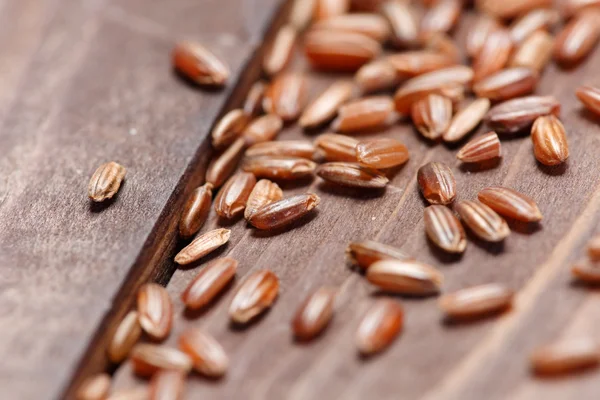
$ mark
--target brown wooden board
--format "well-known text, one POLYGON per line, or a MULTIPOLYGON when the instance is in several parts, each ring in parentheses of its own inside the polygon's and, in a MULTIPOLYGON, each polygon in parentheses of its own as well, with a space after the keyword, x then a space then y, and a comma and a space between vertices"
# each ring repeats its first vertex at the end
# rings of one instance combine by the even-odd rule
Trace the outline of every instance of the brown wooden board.
POLYGON ((184 195, 203 178, 203 174, 187 167, 206 164, 210 148, 203 144, 214 120, 238 90, 246 90, 257 69, 249 63, 280 4, 274 0, 248 1, 185 0, 169 1, 145 1, 0 0, 0 263, 2 270, 0 277, 0 385, 3 399, 58 399, 77 369, 80 375, 104 369, 102 335, 94 336, 111 325, 111 317, 118 317, 140 283, 152 279, 164 281, 170 276, 171 256, 174 250, 174 221, 184 195), (228 62, 232 70, 231 82, 224 91, 205 92, 189 86, 171 72, 170 52, 174 42, 183 38, 197 39, 205 43, 228 62), (114 159, 128 168, 126 180, 116 199, 108 205, 93 206, 87 198, 87 181, 97 166, 114 159), (235 85, 242 72, 247 80, 235 85), (81 369, 77 366, 89 347, 81 369))
MULTIPOLYGON (((379 134, 403 140, 412 154, 409 163, 398 171, 382 196, 328 188, 318 179, 284 187, 285 196, 312 190, 322 198, 316 214, 278 234, 256 232, 240 220, 232 225, 232 240, 218 255, 231 255, 240 261, 236 286, 250 271, 269 267, 281 278, 281 294, 274 308, 256 323, 243 330, 231 328, 226 311, 234 291, 230 290, 202 315, 185 313, 178 295, 201 268, 202 262, 173 272, 174 238, 176 216, 186 193, 201 181, 209 150, 206 135, 217 115, 237 102, 256 73, 255 61, 233 95, 233 83, 223 92, 208 93, 192 89, 171 75, 168 54, 174 40, 183 37, 201 38, 227 60, 238 77, 277 10, 275 1, 224 1, 146 0, 77 2, 72 0, 0 2, 0 59, 7 64, 0 81, 0 266, 0 327, 0 386, 10 399, 58 398, 67 384, 105 367, 102 350, 115 321, 127 311, 138 284, 150 279, 165 283, 176 304, 175 328, 166 344, 175 344, 178 333, 190 326, 204 327, 221 342, 231 358, 231 369, 223 380, 210 381, 193 374, 187 381, 188 398, 295 399, 370 398, 401 399, 595 399, 599 393, 598 370, 563 379, 543 380, 531 377, 526 360, 531 348, 555 339, 600 334, 599 293, 571 282, 569 264, 583 255, 587 239, 596 231, 600 216, 600 171, 594 149, 600 144, 598 121, 581 110, 572 93, 579 83, 600 84, 596 75, 600 59, 598 50, 578 69, 566 72, 549 66, 536 93, 557 95, 563 105, 561 117, 568 132, 571 156, 565 168, 544 169, 535 162, 528 137, 503 141, 503 161, 494 169, 479 171, 464 169, 455 159, 456 149, 426 143, 404 122, 379 134), (519 291, 514 309, 501 317, 463 325, 444 325, 435 298, 409 299, 398 297, 406 311, 405 330, 388 352, 368 360, 358 357, 354 343, 355 326, 379 293, 346 264, 344 250, 349 240, 374 239, 396 246, 425 262, 438 266, 445 274, 444 292, 495 280, 519 291), (503 245, 489 245, 471 238, 464 257, 450 259, 432 248, 424 235, 422 218, 424 203, 416 187, 416 170, 427 161, 443 161, 454 169, 460 199, 473 199, 481 188, 502 183, 535 197, 545 218, 536 229, 517 227, 503 245), (310 291, 323 284, 340 286, 335 319, 320 339, 304 346, 293 342, 290 330, 291 314, 310 291), (96 166, 112 158, 128 167, 127 181, 115 201, 107 207, 91 208, 85 194, 87 180, 96 166)), ((115 372, 115 389, 141 385, 126 363, 115 372)), ((337 77, 310 71, 312 97, 337 77)), ((279 139, 314 137, 295 128, 286 128, 279 139)), ((465 19, 456 36, 462 42, 471 18, 465 19)), ((203 231, 218 226, 213 212, 203 231)))

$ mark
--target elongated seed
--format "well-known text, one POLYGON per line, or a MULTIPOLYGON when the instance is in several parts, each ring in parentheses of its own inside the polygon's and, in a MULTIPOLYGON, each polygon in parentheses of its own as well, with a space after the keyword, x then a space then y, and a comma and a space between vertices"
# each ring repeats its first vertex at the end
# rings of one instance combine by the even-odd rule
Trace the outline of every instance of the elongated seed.
POLYGON ((306 79, 303 74, 297 73, 284 73, 277 76, 267 89, 263 101, 263 108, 268 113, 273 113, 277 115, 284 121, 292 121, 297 119, 306 105, 308 97, 307 84, 306 79))
POLYGON ((252 146, 246 150, 245 155, 247 157, 263 157, 274 156, 295 157, 299 157, 308 159, 312 159, 314 155, 315 149, 314 145, 310 141, 302 140, 287 140, 283 141, 274 141, 259 143, 252 146))
POLYGON ((402 85, 395 94, 394 99, 397 112, 406 115, 411 111, 412 104, 429 94, 442 94, 454 100, 462 98, 464 90, 464 86, 472 80, 473 76, 473 70, 465 66, 456 66, 436 70, 420 75, 409 80, 402 85))
POLYGON ((411 112, 412 120, 417 130, 427 139, 434 140, 441 138, 443 134, 448 128, 452 118, 453 108, 452 101, 446 97, 435 94, 432 94, 425 97, 413 104, 411 112))
POLYGON ((213 186, 210 182, 205 184, 195 189, 188 198, 184 206, 179 223, 179 233, 181 237, 188 238, 196 234, 204 224, 208 216, 210 209, 212 198, 212 190, 213 186))
POLYGON ((489 34, 484 43, 479 54, 475 58, 473 63, 474 81, 478 81, 502 69, 508 63, 510 55, 513 49, 513 44, 509 32, 505 29, 499 29, 489 34))
POLYGON ((376 41, 365 35, 356 33, 321 30, 312 30, 305 36, 304 45, 305 54, 312 67, 317 69, 324 70, 346 72, 351 72, 355 71, 363 65, 375 58, 381 53, 381 45, 376 41))
POLYGON ((111 162, 103 164, 98 167, 89 181, 88 190, 88 197, 95 202, 101 202, 105 200, 110 199, 117 193, 126 174, 126 169, 120 164, 111 161, 111 162))
POLYGON ((559 18, 558 11, 551 9, 536 9, 524 15, 513 23, 510 28, 510 35, 513 42, 516 45, 522 44, 528 39, 536 33, 541 32, 547 33, 546 31, 553 27, 558 22, 559 18))
POLYGON ((462 6, 462 2, 459 0, 439 0, 424 14, 420 27, 420 34, 422 37, 426 37, 434 33, 448 33, 454 28, 460 17, 462 6))
POLYGON ((336 81, 330 86, 318 97, 311 103, 306 108, 299 120, 300 127, 308 128, 312 128, 328 122, 335 117, 340 106, 351 98, 353 90, 353 86, 350 82, 342 81, 336 81))
POLYGON ((267 142, 275 139, 283 127, 283 120, 277 114, 267 114, 256 119, 247 126, 243 133, 243 138, 245 141, 246 145, 251 146, 258 143, 267 142))
POLYGON ((211 183, 214 188, 218 188, 226 181, 236 168, 240 158, 242 157, 245 145, 245 138, 238 138, 223 152, 212 160, 208 167, 206 174, 206 182, 211 183))
POLYGON ((242 324, 248 322, 272 306, 277 297, 279 289, 279 281, 276 275, 272 272, 268 270, 260 270, 251 274, 241 285, 235 295, 231 303, 229 310, 229 315, 234 322, 242 324))
POLYGON ((192 361, 188 355, 174 348, 164 346, 160 346, 152 344, 141 343, 136 345, 132 350, 130 358, 134 372, 141 377, 150 377, 160 370, 175 370, 184 373, 188 373, 192 367, 192 361))
POLYGON ((514 134, 530 128, 536 119, 540 116, 553 114, 557 116, 560 112, 560 104, 557 99, 552 96, 527 96, 506 101, 491 108, 487 114, 485 119, 487 124, 496 132, 506 134, 514 134))
POLYGON ((292 322, 292 329, 296 338, 303 341, 307 341, 312 339, 319 335, 326 327, 333 317, 335 296, 337 292, 336 288, 324 286, 320 288, 310 295, 299 307, 292 322))
POLYGON ((456 113, 443 137, 444 141, 449 142, 455 142, 459 141, 476 128, 483 119, 490 108, 490 101, 486 98, 481 98, 472 102, 460 111, 456 113))
POLYGON ((370 240, 358 242, 351 242, 346 249, 346 253, 351 262, 366 270, 372 264, 381 260, 407 260, 411 258, 398 249, 394 247, 370 240))
POLYGON ((509 19, 523 15, 532 10, 540 8, 552 8, 552 0, 506 0, 502 1, 492 0, 476 0, 475 3, 477 9, 483 12, 498 18, 509 19))
POLYGON ((426 296, 438 293, 443 279, 441 272, 431 266, 411 260, 382 260, 376 262, 369 266, 366 273, 366 277, 369 282, 386 292, 396 293, 410 295, 426 296))
POLYGON ((327 161, 341 161, 356 162, 356 145, 360 142, 356 139, 348 136, 331 133, 326 133, 319 136, 315 141, 315 145, 327 161))
POLYGON ((216 378, 225 375, 229 365, 229 360, 223 348, 213 337, 203 330, 196 328, 192 328, 185 331, 179 336, 178 343, 180 350, 187 354, 192 361, 194 370, 206 376, 216 378))
POLYGON ((107 347, 107 354, 110 361, 114 363, 119 363, 125 359, 141 335, 142 329, 139 320, 139 315, 137 311, 130 311, 119 324, 114 333, 107 347))
POLYGON ((249 196, 256 183, 256 179, 253 174, 245 172, 239 172, 230 178, 219 192, 215 200, 215 210, 218 216, 227 219, 231 219, 243 213, 249 196))
POLYGON ((328 182, 344 186, 362 188, 367 188, 380 189, 386 186, 389 180, 384 174, 376 170, 351 163, 343 162, 331 162, 320 165, 316 171, 317 175, 328 182))
POLYGON ((290 25, 294 26, 298 31, 304 30, 309 24, 313 17, 315 9, 316 4, 316 0, 294 0, 289 16, 289 21, 290 25))
POLYGON ((476 83, 473 87, 475 94, 479 97, 485 97, 492 101, 501 101, 528 94, 534 91, 537 85, 539 77, 537 71, 527 67, 515 67, 502 70, 490 75, 476 83))
POLYGON ((164 370, 154 374, 150 383, 149 392, 149 400, 182 400, 184 395, 186 373, 179 371, 164 370))
POLYGON ((263 63, 263 71, 269 76, 273 76, 284 70, 292 58, 296 40, 297 32, 295 28, 289 24, 281 28, 277 33, 274 39, 271 47, 265 56, 263 63))
POLYGON ((225 63, 213 53, 201 44, 193 42, 181 42, 176 45, 172 54, 172 60, 174 68, 181 74, 191 81, 201 85, 217 86, 221 86, 225 84, 229 77, 230 73, 229 69, 225 63))
POLYGON ((465 200, 455 205, 455 210, 460 216, 464 224, 468 226, 475 235, 484 240, 491 242, 500 242, 510 234, 510 230, 505 220, 500 217, 496 212, 486 205, 475 201, 469 201, 465 200))
POLYGON ((510 218, 526 222, 534 222, 542 220, 543 217, 535 201, 530 197, 509 188, 498 186, 484 188, 478 194, 478 199, 482 202, 501 215, 510 218))
POLYGON ((588 258, 592 261, 600 261, 600 235, 594 237, 588 242, 587 246, 587 250, 588 258))
POLYGON ((511 67, 527 67, 540 72, 542 71, 549 61, 552 55, 554 40, 550 34, 544 31, 538 31, 533 33, 530 37, 525 40, 513 55, 509 64, 511 67))
POLYGON ((456 60, 449 56, 435 51, 422 50, 420 51, 412 51, 393 54, 383 58, 394 67, 399 79, 406 79, 415 77, 424 74, 447 68, 456 64, 456 60))
POLYGON ((356 335, 356 341, 358 349, 363 355, 369 355, 377 353, 388 347, 396 338, 402 329, 403 325, 404 314, 402 306, 398 302, 391 299, 382 298, 375 301, 363 318, 358 328, 356 335))
POLYGON ((137 306, 139 323, 144 331, 153 338, 157 340, 164 340, 170 333, 173 321, 173 304, 167 290, 162 286, 155 283, 147 283, 139 289, 137 296, 137 306))
POLYGON ((445 164, 437 162, 431 162, 419 168, 417 178, 420 190, 424 198, 431 204, 441 204, 443 205, 451 203, 456 197, 456 182, 451 169, 445 164))
POLYGON ((249 220, 250 224, 259 229, 264 230, 276 229, 290 224, 306 215, 313 209, 318 206, 320 199, 316 194, 308 193, 280 200, 265 206, 260 209, 251 216, 249 220))
POLYGON ((586 10, 576 17, 570 22, 557 34, 554 45, 554 59, 558 62, 564 65, 573 65, 578 63, 584 59, 594 48, 600 37, 600 26, 597 21, 600 17, 600 10, 586 10))
POLYGON ((283 192, 279 186, 275 183, 265 179, 262 179, 255 185, 248 199, 244 215, 245 219, 248 220, 259 210, 263 207, 274 202, 283 199, 283 192))
POLYGON ((576 91, 576 95, 581 103, 590 111, 596 115, 600 115, 600 89, 590 86, 580 86, 576 91))
POLYGON ((275 180, 293 180, 311 177, 317 165, 313 162, 304 158, 294 157, 257 157, 255 158, 249 158, 245 160, 242 166, 243 170, 252 173, 259 178, 265 178, 275 180))
POLYGON ((248 113, 241 109, 234 109, 225 114, 215 126, 211 134, 212 138, 212 143, 215 148, 223 148, 232 144, 240 136, 250 120, 248 113))
POLYGON ((182 301, 188 309, 196 310, 204 307, 217 297, 231 281, 234 278, 238 264, 238 261, 230 257, 225 257, 213 260, 201 270, 199 274, 192 280, 181 295, 182 301))
POLYGON ((558 165, 566 161, 569 156, 569 152, 566 134, 564 127, 560 121, 553 115, 541 116, 536 119, 533 125, 531 133, 533 144, 534 155, 539 162, 548 166, 558 165))
POLYGON ((358 162, 362 165, 370 168, 381 169, 389 168, 404 164, 408 161, 409 157, 408 150, 404 144, 392 138, 377 138, 360 141, 356 147, 356 154, 358 162))
POLYGON ((352 14, 345 14, 332 17, 327 19, 321 20, 312 25, 312 29, 318 30, 320 29, 324 30, 348 32, 366 35, 379 42, 383 42, 388 37, 390 30, 388 23, 382 16, 374 13, 354 13, 352 14))
POLYGON ((205 233, 197 237, 187 246, 178 253, 175 258, 175 262, 181 265, 186 265, 198 260, 228 242, 231 234, 231 230, 219 228, 205 233))
POLYGON ((433 205, 425 208, 424 217, 425 231, 432 242, 440 248, 450 253, 463 253, 466 247, 466 236, 461 224, 451 210, 444 206, 440 205, 433 205))
POLYGON ((395 118, 394 105, 392 99, 386 96, 375 96, 368 97, 345 104, 339 108, 337 118, 333 121, 331 126, 334 131, 344 133, 355 132, 372 129, 379 128, 389 123, 395 118))
POLYGON ((249 116, 256 116, 262 113, 262 102, 264 97, 264 93, 267 87, 267 83, 263 81, 258 81, 253 84, 248 93, 245 100, 243 107, 244 112, 249 116))
POLYGON ((496 158, 501 157, 501 144, 497 134, 495 132, 491 131, 479 137, 475 138, 468 142, 461 148, 457 154, 457 158, 463 162, 468 163, 477 163, 482 162, 496 158))
POLYGON ((395 68, 391 63, 384 59, 376 60, 362 66, 355 75, 354 80, 362 92, 363 93, 371 93, 394 88, 398 83, 398 76, 395 68))
POLYGON ((111 380, 109 375, 105 373, 101 373, 89 377, 84 381, 78 389, 75 396, 76 400, 104 400, 108 395, 110 388, 111 380))
POLYGON ((444 295, 439 300, 439 306, 447 317, 458 320, 463 319, 470 319, 483 317, 503 311, 510 307, 515 293, 501 284, 492 283, 463 289, 456 292, 444 295))
POLYGON ((477 20, 470 30, 468 31, 466 39, 466 44, 467 54, 474 59, 480 52, 489 35, 493 32, 501 28, 501 25, 497 19, 485 14, 480 14, 477 20))
POLYGON ((574 264, 571 269, 571 272, 574 278, 575 278, 581 282, 591 285, 596 285, 600 284, 600 267, 599 263, 592 260, 581 260, 574 264))
POLYGON ((542 375, 551 375, 568 373, 577 371, 588 368, 595 367, 599 364, 600 358, 600 354, 598 342, 590 338, 583 338, 574 338, 536 348, 530 355, 530 361, 531 367, 534 373, 542 375))
POLYGON ((419 27, 415 10, 408 2, 390 1, 385 1, 381 6, 381 11, 388 21, 391 28, 391 41, 394 46, 399 48, 414 47, 418 44, 419 32, 419 27))
POLYGON ((318 21, 331 18, 337 16, 342 15, 348 12, 350 5, 350 0, 316 0, 316 8, 314 12, 314 19, 318 21))

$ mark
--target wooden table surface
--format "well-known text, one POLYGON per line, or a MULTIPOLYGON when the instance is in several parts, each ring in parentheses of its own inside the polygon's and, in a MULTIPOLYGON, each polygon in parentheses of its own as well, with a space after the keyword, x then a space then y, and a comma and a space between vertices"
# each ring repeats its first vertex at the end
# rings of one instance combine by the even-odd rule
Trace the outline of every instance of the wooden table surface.
MULTIPOLYGON (((595 150, 600 144, 599 122, 581 109, 574 96, 574 88, 582 83, 598 84, 599 50, 576 70, 564 71, 548 66, 536 93, 555 95, 563 104, 561 116, 567 130, 571 156, 564 168, 542 168, 534 159, 528 137, 503 141, 503 160, 496 168, 480 171, 465 169, 456 162, 454 148, 426 143, 404 122, 381 133, 402 140, 412 155, 382 195, 370 195, 350 190, 333 190, 318 179, 284 187, 285 196, 314 190, 322 199, 314 216, 279 234, 256 232, 240 220, 231 225, 232 241, 219 253, 239 259, 238 281, 257 268, 270 268, 281 278, 281 294, 273 310, 245 330, 231 329, 226 312, 232 290, 202 316, 184 313, 179 294, 200 268, 176 269, 171 258, 183 244, 174 236, 178 213, 186 194, 200 183, 211 151, 206 137, 218 115, 239 104, 249 86, 258 77, 263 38, 284 19, 277 0, 0 0, 0 295, 0 386, 3 399, 67 398, 83 377, 105 369, 104 345, 115 324, 131 306, 136 288, 150 279, 166 284, 176 303, 175 330, 166 343, 175 343, 177 333, 190 326, 202 326, 216 336, 231 357, 231 368, 226 378, 215 382, 191 375, 187 389, 190 398, 231 399, 360 399, 596 399, 600 390, 597 370, 555 380, 532 378, 526 361, 529 351, 537 345, 562 338, 600 335, 600 297, 598 291, 572 283, 568 267, 584 254, 586 240, 600 229, 600 164, 595 150), (486 282, 501 282, 518 291, 515 309, 500 317, 463 325, 444 325, 435 298, 403 299, 407 318, 402 336, 386 353, 366 361, 357 356, 353 337, 358 322, 378 293, 347 265, 343 251, 350 240, 375 239, 394 246, 441 269, 446 276, 444 292, 486 282), (471 199, 486 185, 507 185, 536 198, 545 218, 538 227, 516 227, 503 245, 491 246, 472 238, 463 257, 448 258, 431 247, 423 233, 423 203, 416 186, 416 170, 427 161, 443 161, 454 168, 460 199, 471 199), (191 37, 209 45, 232 66, 232 81, 224 91, 207 92, 188 86, 171 73, 169 54, 174 41, 191 37), (293 311, 308 293, 323 283, 341 287, 334 322, 320 339, 306 346, 293 342, 289 324, 293 311), (86 195, 87 182, 97 165, 112 159, 128 167, 126 181, 115 201, 105 206, 91 206, 86 195)), ((115 372, 115 387, 124 388, 142 384, 125 364, 115 372)), ((312 97, 336 77, 309 71, 312 97)), ((310 138, 314 136, 289 126, 279 138, 310 138)), ((462 42, 472 17, 464 18, 455 37, 462 42)), ((213 214, 202 231, 218 226, 213 214)))

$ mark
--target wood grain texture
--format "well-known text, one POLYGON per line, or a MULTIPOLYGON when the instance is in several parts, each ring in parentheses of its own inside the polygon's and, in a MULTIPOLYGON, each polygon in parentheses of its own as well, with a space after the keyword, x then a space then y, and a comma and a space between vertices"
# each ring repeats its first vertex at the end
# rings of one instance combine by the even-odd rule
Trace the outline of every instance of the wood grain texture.
MULTIPOLYGON (((0 244, 0 288, 0 352, 4 355, 0 368, 0 386, 4 395, 14 399, 58 398, 71 379, 103 368, 103 333, 111 328, 111 316, 119 317, 140 283, 149 280, 166 281, 170 275, 171 255, 175 250, 176 220, 182 199, 203 178, 203 171, 188 166, 205 166, 210 154, 205 138, 228 98, 243 97, 238 92, 250 82, 235 83, 256 50, 279 3, 273 0, 223 2, 207 0, 198 8, 198 1, 26 0, 0 1, 0 244), (193 38, 205 42, 232 67, 232 83, 223 91, 205 92, 188 86, 171 72, 170 51, 175 40, 193 38), (127 167, 128 175, 116 199, 109 204, 93 205, 84 198, 87 182, 97 165, 114 159, 127 167), (221 10, 229 19, 228 28, 218 27, 211 13, 189 11, 204 8, 221 10), (81 369, 78 363, 92 342, 81 369)), ((250 73, 257 77, 257 69, 251 66, 250 73)))
MULTIPOLYGON (((176 306, 175 330, 166 343, 175 344, 178 333, 191 326, 204 327, 219 340, 231 358, 231 369, 225 379, 213 382, 192 374, 186 389, 189 398, 242 399, 507 399, 595 399, 598 392, 598 370, 555 381, 532 379, 527 369, 526 356, 535 345, 565 337, 600 334, 599 293, 571 283, 569 263, 584 255, 585 245, 600 223, 600 167, 593 150, 600 144, 598 121, 582 111, 572 92, 579 83, 600 84, 596 77, 600 54, 597 50, 578 70, 565 72, 549 66, 536 93, 556 95, 564 105, 561 115, 569 140, 571 157, 564 168, 544 168, 535 162, 529 137, 503 141, 503 162, 486 171, 467 170, 455 160, 456 148, 426 143, 409 125, 401 123, 380 134, 405 142, 411 153, 411 160, 395 174, 382 196, 349 189, 333 189, 319 180, 282 185, 285 196, 314 190, 322 199, 316 213, 298 225, 275 234, 255 231, 241 219, 231 225, 231 242, 215 255, 228 255, 240 260, 236 285, 252 270, 271 268, 281 279, 281 293, 272 311, 244 330, 231 328, 226 312, 233 293, 231 289, 205 313, 185 313, 179 295, 206 261, 173 272, 172 256, 184 243, 174 243, 175 219, 187 192, 200 183, 209 148, 207 134, 231 90, 209 93, 192 90, 171 75, 167 55, 176 37, 199 37, 212 43, 238 74, 277 8, 274 0, 205 0, 201 8, 195 0, 148 1, 0 0, 0 60, 7 60, 0 82, 0 203, 0 325, 0 387, 14 399, 57 398, 68 381, 104 367, 102 351, 111 320, 125 313, 138 283, 148 280, 167 281, 176 306), (444 325, 435 299, 400 299, 406 310, 405 330, 387 352, 367 361, 359 358, 353 340, 361 317, 379 293, 347 265, 343 251, 350 240, 377 239, 440 268, 446 276, 444 292, 495 280, 519 292, 514 310, 504 316, 465 325, 444 325), (535 230, 517 226, 503 245, 489 245, 471 237, 464 256, 447 258, 428 242, 423 229, 423 201, 416 185, 416 170, 429 160, 450 164, 455 174, 459 199, 474 199, 480 188, 505 184, 536 199, 545 218, 535 230), (324 284, 340 286, 337 311, 331 324, 319 340, 303 345, 294 343, 290 326, 295 309, 311 291, 324 284), (126 181, 116 200, 107 208, 91 209, 84 193, 88 178, 98 164, 112 158, 129 168, 126 181), (17 30, 26 32, 13 42, 17 30)), ((115 372, 115 387, 124 388, 142 384, 125 364, 115 372)), ((338 76, 309 72, 312 98, 338 76)), ((289 139, 313 137, 290 126, 279 137, 289 139)), ((202 233, 219 226, 213 210, 202 233)), ((456 35, 462 43, 471 18, 465 19, 456 35)))

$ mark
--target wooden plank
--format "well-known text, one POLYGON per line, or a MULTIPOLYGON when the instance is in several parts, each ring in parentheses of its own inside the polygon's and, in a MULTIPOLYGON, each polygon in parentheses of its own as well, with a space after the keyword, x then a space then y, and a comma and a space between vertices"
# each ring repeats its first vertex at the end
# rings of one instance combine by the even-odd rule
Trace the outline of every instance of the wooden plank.
MULTIPOLYGON (((166 343, 175 346, 178 333, 192 326, 202 326, 220 340, 231 359, 231 369, 224 379, 214 383, 194 374, 189 378, 187 392, 190 397, 267 399, 348 398, 502 399, 507 398, 596 398, 597 372, 551 382, 532 378, 527 369, 527 354, 534 346, 563 337, 598 334, 600 328, 596 317, 597 294, 571 284, 568 264, 583 254, 585 244, 600 220, 600 178, 595 157, 588 149, 598 146, 597 123, 582 113, 572 93, 576 84, 593 82, 600 56, 598 52, 574 73, 548 67, 537 93, 557 95, 563 105, 562 118, 569 133, 571 157, 565 168, 549 169, 536 164, 528 137, 503 141, 503 163, 490 170, 476 172, 462 168, 455 158, 455 148, 423 142, 407 124, 399 124, 381 134, 405 141, 411 152, 411 160, 397 174, 383 196, 375 197, 348 190, 332 191, 317 180, 284 190, 286 195, 312 190, 323 198, 317 214, 308 221, 275 236, 257 232, 241 222, 234 223, 231 243, 218 255, 230 255, 240 261, 238 282, 253 269, 270 268, 281 278, 282 292, 274 308, 260 321, 243 330, 231 329, 226 310, 234 292, 228 291, 213 307, 199 315, 186 313, 178 296, 200 268, 177 269, 167 287, 175 301, 177 316, 174 331, 166 343), (406 331, 388 352, 368 361, 359 358, 354 345, 354 332, 362 315, 378 294, 362 277, 348 269, 343 252, 349 240, 374 238, 399 247, 423 261, 439 266, 446 276, 445 292, 486 282, 502 282, 520 293, 514 310, 502 317, 459 326, 443 324, 435 299, 402 299, 406 312, 406 331), (489 245, 471 237, 465 256, 450 258, 433 249, 424 236, 422 216, 424 204, 416 186, 416 169, 425 162, 436 160, 452 166, 456 174, 460 199, 472 199, 485 186, 502 184, 527 193, 537 199, 545 218, 538 227, 513 226, 513 232, 503 245, 489 245), (323 284, 340 286, 338 309, 331 326, 319 340, 304 346, 294 342, 290 330, 290 319, 299 303, 315 288, 323 284)), ((117 389, 143 384, 125 363, 116 373, 117 389)), ((336 77, 308 72, 314 96, 336 77)), ((280 139, 308 138, 312 136, 291 126, 281 134, 280 139)), ((472 21, 469 17, 456 36, 463 42, 466 28, 472 21)), ((203 231, 219 226, 213 214, 203 231)), ((479 134, 486 132, 486 127, 479 127, 479 134)))
MULTIPOLYGON (((364 398, 491 399, 516 398, 595 398, 597 391, 595 372, 553 382, 529 377, 525 356, 537 344, 563 337, 599 334, 597 294, 570 283, 568 264, 582 255, 586 240, 596 229, 600 216, 600 172, 591 149, 598 145, 597 122, 580 113, 572 93, 576 84, 593 81, 600 57, 597 53, 574 73, 548 68, 538 92, 557 95, 563 103, 562 117, 569 132, 571 159, 566 170, 541 169, 532 157, 529 139, 504 141, 504 160, 496 169, 480 172, 464 171, 454 159, 454 149, 426 144, 404 123, 383 133, 406 142, 412 157, 382 196, 370 196, 352 191, 331 191, 318 180, 284 187, 286 195, 312 190, 323 198, 315 216, 278 235, 256 232, 239 221, 232 226, 232 242, 221 252, 240 259, 238 279, 258 268, 272 268, 282 280, 282 294, 273 310, 245 331, 230 328, 226 313, 231 291, 204 315, 186 315, 178 296, 199 268, 178 269, 167 286, 178 308, 175 330, 167 343, 175 344, 177 333, 190 326, 203 326, 220 340, 231 357, 232 367, 227 377, 214 383, 192 375, 187 390, 190 398, 364 398), (402 299, 407 312, 405 332, 389 351, 367 362, 357 356, 353 340, 358 321, 377 293, 346 265, 343 252, 349 239, 378 238, 441 268, 446 276, 445 291, 496 280, 520 291, 516 309, 501 318, 460 326, 443 325, 434 299, 402 299), (448 258, 433 250, 423 235, 422 202, 415 185, 416 170, 424 161, 444 161, 455 168, 461 198, 472 198, 484 186, 503 183, 536 197, 546 218, 537 231, 515 231, 502 247, 471 241, 463 258, 448 258), (322 284, 340 285, 339 307, 332 325, 319 341, 301 346, 293 342, 289 329, 290 316, 309 291, 322 284)), ((130 0, 125 2, 56 0, 0 3, 0 18, 12 24, 0 24, 0 56, 9 53, 8 80, 0 81, 1 155, 0 177, 5 179, 4 196, 0 190, 0 264, 6 266, 1 277, 0 350, 5 358, 0 368, 0 387, 14 399, 57 397, 75 371, 75 385, 81 377, 103 367, 102 350, 113 321, 125 312, 138 283, 150 279, 166 282, 173 267, 175 217, 186 192, 200 182, 209 147, 205 135, 216 114, 240 97, 227 91, 206 94, 188 88, 170 74, 167 54, 175 37, 198 37, 210 41, 239 74, 275 8, 275 1, 205 1, 201 10, 195 0, 130 0), (105 209, 91 209, 85 198, 85 182, 96 166, 108 158, 119 160, 129 168, 127 182, 115 202, 105 209), (17 45, 5 39, 24 26, 30 27, 17 45), (207 11, 218 8, 227 21, 207 11), (74 371, 82 355, 81 369, 74 371)), ((116 372, 116 388, 142 384, 125 365, 116 372)), ((310 72, 313 96, 334 78, 310 72)), ((307 138, 307 134, 289 127, 280 138, 307 138)), ((216 226, 214 214, 204 230, 216 226)), ((457 34, 462 41, 468 20, 457 34)), ((236 89, 242 94, 247 81, 236 89)))
MULTIPOLYGON (((5 397, 16 399, 59 398, 102 322, 110 327, 111 315, 118 316, 122 304, 128 304, 138 283, 151 279, 163 281, 170 275, 169 265, 162 264, 174 250, 174 221, 181 197, 203 177, 202 169, 187 169, 190 164, 202 167, 210 154, 204 140, 217 115, 246 88, 258 69, 247 65, 279 4, 276 0, 218 2, 174 1, 24 1, 2 2, 0 52, 2 77, 0 103, 1 130, 0 184, 0 264, 4 266, 1 276, 0 351, 4 356, 0 369, 0 386, 5 397), (169 54, 175 40, 188 37, 204 41, 228 62, 232 70, 232 82, 224 91, 204 92, 191 87, 172 75, 169 54), (86 195, 87 180, 100 163, 115 159, 129 168, 126 181, 116 200, 106 207, 91 206, 86 195), (211 13, 201 11, 206 6, 227 12, 227 19, 217 24, 211 13), (242 72, 248 76, 239 85, 235 84, 242 72)), ((95 338, 78 374, 103 369, 101 336, 95 338)))

